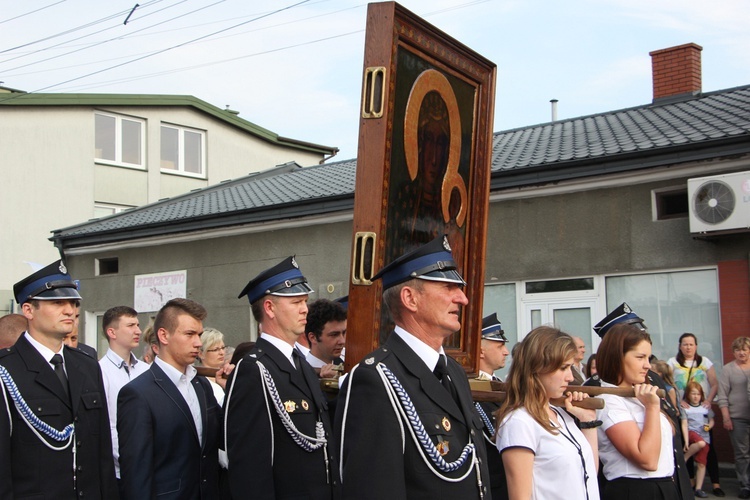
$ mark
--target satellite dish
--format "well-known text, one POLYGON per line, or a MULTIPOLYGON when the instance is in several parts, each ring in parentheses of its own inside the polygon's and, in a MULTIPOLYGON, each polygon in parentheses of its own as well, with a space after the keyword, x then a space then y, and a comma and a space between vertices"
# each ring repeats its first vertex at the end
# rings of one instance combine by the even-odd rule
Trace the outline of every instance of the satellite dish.
POLYGON ((695 191, 692 202, 695 216, 704 222, 710 224, 718 224, 728 219, 734 211, 736 203, 734 194, 730 186, 722 181, 713 180, 703 184, 695 191))

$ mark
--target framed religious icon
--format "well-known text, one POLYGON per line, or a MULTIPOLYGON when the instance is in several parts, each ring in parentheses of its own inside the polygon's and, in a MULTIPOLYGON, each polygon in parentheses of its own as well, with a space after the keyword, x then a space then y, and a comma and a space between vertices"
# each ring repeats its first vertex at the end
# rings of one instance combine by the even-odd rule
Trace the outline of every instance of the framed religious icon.
POLYGON ((379 281, 371 279, 381 268, 405 253, 443 234, 447 235, 454 259, 467 284, 465 290, 470 303, 462 311, 462 329, 447 340, 444 347, 469 372, 477 372, 482 312, 494 97, 496 69, 494 64, 394 2, 369 4, 368 10, 356 183, 346 363, 348 369, 384 341, 392 330, 393 324, 381 305, 382 289, 379 281))

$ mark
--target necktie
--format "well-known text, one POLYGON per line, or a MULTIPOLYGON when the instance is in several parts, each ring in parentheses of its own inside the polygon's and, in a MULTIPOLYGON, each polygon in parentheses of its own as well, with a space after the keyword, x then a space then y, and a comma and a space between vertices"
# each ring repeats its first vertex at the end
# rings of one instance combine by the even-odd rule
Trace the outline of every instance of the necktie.
POLYGON ((293 349, 292 357, 294 364, 296 370, 301 373, 300 358, 301 355, 297 349, 295 349, 297 348, 293 349))
POLYGON ((60 381, 66 396, 69 400, 69 395, 68 380, 64 370, 63 363, 63 357, 59 354, 54 354, 50 361, 50 362, 54 367, 54 371, 56 375, 60 381))
POLYGON ((129 367, 126 362, 123 362, 122 366, 124 370, 128 376, 130 375, 130 371, 129 367))
POLYGON ((456 403, 458 406, 459 402, 457 392, 450 378, 448 373, 447 362, 445 355, 440 355, 438 362, 433 372, 440 381, 443 386, 448 392, 456 403))

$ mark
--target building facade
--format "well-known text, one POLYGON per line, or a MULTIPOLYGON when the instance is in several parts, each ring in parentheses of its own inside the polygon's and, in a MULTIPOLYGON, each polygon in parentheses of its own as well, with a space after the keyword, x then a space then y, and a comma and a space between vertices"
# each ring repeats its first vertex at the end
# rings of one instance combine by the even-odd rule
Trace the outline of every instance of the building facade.
POLYGON ((30 94, 0 88, 0 154, 3 158, 4 194, 0 203, 5 218, 4 229, 13 239, 13 245, 2 245, 0 257, 0 315, 12 308, 12 284, 32 272, 26 261, 44 265, 58 257, 58 251, 48 243, 50 229, 113 214, 288 162, 305 166, 317 164, 336 153, 336 148, 287 139, 241 118, 233 111, 220 109, 192 96, 88 94, 30 94))

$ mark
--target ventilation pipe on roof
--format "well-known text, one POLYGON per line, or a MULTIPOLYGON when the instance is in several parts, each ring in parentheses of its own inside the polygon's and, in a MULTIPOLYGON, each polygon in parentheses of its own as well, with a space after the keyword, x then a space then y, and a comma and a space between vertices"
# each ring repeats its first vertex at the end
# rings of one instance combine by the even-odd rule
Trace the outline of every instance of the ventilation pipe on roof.
POLYGON ((556 99, 552 99, 550 100, 551 106, 551 121, 557 121, 557 106, 558 100, 556 99))

